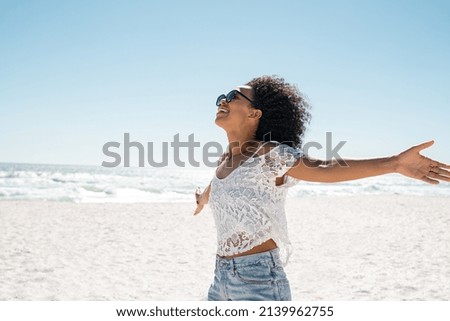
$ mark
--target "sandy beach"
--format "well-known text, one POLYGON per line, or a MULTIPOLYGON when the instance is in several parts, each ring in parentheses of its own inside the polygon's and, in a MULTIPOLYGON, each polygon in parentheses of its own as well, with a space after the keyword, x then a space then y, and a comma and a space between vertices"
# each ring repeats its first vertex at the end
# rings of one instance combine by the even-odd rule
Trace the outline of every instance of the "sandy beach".
MULTIPOLYGON (((81 203, 42 201, 9 201, 0 201, 0 300, 204 300, 213 275, 216 235, 213 218, 208 207, 196 218, 192 215, 194 203, 81 203)), ((302 198, 288 198, 286 205, 290 236, 294 252, 286 269, 291 285, 293 300, 450 300, 450 197, 440 196, 310 196, 302 198)))

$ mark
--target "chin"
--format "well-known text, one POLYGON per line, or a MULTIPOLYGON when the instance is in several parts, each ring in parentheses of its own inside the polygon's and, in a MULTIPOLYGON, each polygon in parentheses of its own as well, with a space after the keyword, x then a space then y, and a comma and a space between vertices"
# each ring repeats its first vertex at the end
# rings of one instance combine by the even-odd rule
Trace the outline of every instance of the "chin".
POLYGON ((223 127, 224 122, 222 118, 221 120, 221 117, 216 117, 215 120, 215 124, 220 127, 223 127))
POLYGON ((225 121, 225 120, 220 118, 217 118, 215 119, 215 123, 218 127, 222 128, 226 132, 229 127, 229 122, 225 121), (227 125, 228 123, 228 127, 227 125))

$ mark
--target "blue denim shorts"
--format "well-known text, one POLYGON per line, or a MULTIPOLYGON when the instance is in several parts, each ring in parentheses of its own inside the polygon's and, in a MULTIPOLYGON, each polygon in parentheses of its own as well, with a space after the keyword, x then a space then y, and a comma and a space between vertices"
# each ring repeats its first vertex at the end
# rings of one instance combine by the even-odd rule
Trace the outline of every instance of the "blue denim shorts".
POLYGON ((291 301, 291 295, 289 282, 284 271, 279 255, 279 250, 275 249, 269 251, 260 253, 227 259, 216 256, 215 276, 208 292, 208 301, 291 301))

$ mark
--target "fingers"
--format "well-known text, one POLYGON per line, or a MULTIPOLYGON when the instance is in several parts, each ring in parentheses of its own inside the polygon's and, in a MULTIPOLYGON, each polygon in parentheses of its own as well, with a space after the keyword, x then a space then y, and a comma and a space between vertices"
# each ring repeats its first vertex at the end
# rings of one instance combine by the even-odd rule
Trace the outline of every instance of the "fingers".
POLYGON ((450 165, 436 161, 427 157, 424 158, 429 162, 429 164, 433 171, 438 168, 446 169, 450 169, 450 165))
POLYGON ((426 176, 425 176, 421 178, 421 180, 427 183, 435 185, 440 183, 438 182, 440 181, 432 179, 426 176))
POLYGON ((432 167, 427 175, 420 179, 423 181, 427 183, 434 184, 439 184, 440 182, 441 181, 450 182, 450 171, 447 170, 439 167, 432 167))
POLYGON ((450 172, 444 171, 443 169, 442 173, 436 173, 434 169, 433 171, 428 174, 427 176, 430 177, 440 180, 448 182, 450 182, 450 172), (447 172, 448 173, 443 173, 443 172, 447 172))
POLYGON ((193 216, 194 214, 194 216, 199 214, 202 210, 204 206, 202 205, 198 205, 194 212, 193 216))
POLYGON ((450 169, 450 165, 449 165, 435 161, 432 161, 432 166, 434 167, 438 167, 450 169))
MULTIPOLYGON (((437 168, 437 167, 445 169, 450 169, 450 165, 448 164, 442 163, 429 158, 425 157, 429 162, 430 160, 430 166, 433 168, 437 168)), ((434 144, 434 140, 429 140, 431 141, 425 142, 423 143, 412 147, 412 149, 416 150, 418 152, 433 145, 434 144)))
POLYGON ((196 203, 199 204, 199 199, 201 195, 201 192, 200 187, 197 187, 196 191, 195 192, 196 203))
POLYGON ((199 214, 203 208, 203 205, 200 205, 199 200, 199 199, 201 195, 201 191, 200 187, 197 187, 196 192, 195 190, 195 195, 197 207, 194 212, 193 214, 194 216, 199 214))
POLYGON ((432 167, 430 170, 430 172, 433 172, 440 175, 450 176, 450 171, 440 167, 432 167))
POLYGON ((434 140, 430 140, 432 141, 425 142, 421 144, 414 146, 413 145, 413 149, 416 149, 418 151, 422 150, 431 146, 434 144, 434 140))

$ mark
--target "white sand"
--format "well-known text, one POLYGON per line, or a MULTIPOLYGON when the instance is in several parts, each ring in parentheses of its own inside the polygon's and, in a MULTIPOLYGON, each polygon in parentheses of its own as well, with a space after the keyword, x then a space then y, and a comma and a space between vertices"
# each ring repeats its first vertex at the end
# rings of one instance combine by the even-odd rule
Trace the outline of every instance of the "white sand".
MULTIPOLYGON (((209 207, 198 217, 191 216, 195 205, 190 203, 116 204, 79 204, 58 202, 2 201, 0 205, 0 300, 204 300, 213 275, 216 235, 209 207)), ((286 206, 294 252, 286 269, 290 281, 294 300, 450 300, 450 197, 376 196, 341 197, 319 196, 300 199, 288 199, 286 206)))

